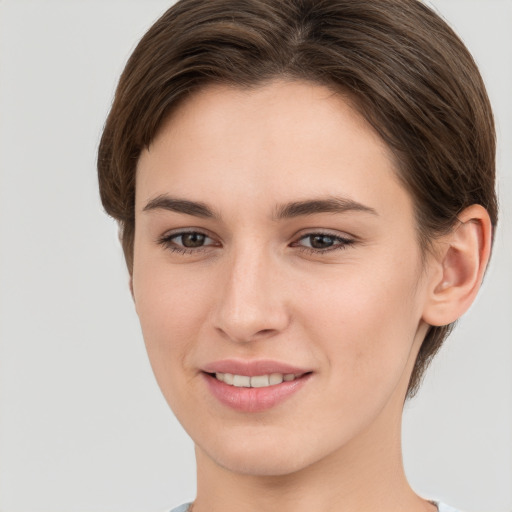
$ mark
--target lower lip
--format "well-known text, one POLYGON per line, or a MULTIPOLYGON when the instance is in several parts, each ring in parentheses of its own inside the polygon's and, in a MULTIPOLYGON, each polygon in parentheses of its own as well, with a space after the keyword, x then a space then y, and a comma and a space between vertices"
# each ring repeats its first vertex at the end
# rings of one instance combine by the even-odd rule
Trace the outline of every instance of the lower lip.
POLYGON ((249 412, 261 412, 272 408, 283 402, 301 389, 309 379, 312 374, 306 374, 292 381, 284 381, 280 384, 261 388, 256 388, 236 387, 225 383, 206 373, 202 373, 212 394, 223 404, 238 411, 249 412))

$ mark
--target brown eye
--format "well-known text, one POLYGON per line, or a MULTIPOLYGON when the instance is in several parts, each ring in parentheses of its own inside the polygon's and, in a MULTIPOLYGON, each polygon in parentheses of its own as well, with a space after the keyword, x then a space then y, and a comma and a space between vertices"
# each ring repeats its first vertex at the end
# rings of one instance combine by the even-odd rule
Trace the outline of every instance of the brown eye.
POLYGON ((292 245, 307 251, 317 253, 317 254, 326 253, 333 250, 342 249, 346 248, 355 243, 355 239, 346 238, 326 233, 311 233, 302 237, 292 245))
POLYGON ((335 241, 335 237, 330 236, 326 235, 319 234, 317 235, 311 235, 307 238, 309 238, 310 247, 317 249, 323 249, 331 247, 335 241))
POLYGON ((187 233, 179 235, 175 240, 181 238, 181 242, 183 247, 190 248, 194 248, 203 246, 207 237, 204 234, 196 232, 190 232, 192 233, 187 233))
POLYGON ((173 252, 190 254, 204 250, 212 246, 217 246, 218 244, 210 237, 202 232, 194 231, 186 231, 167 235, 165 235, 158 239, 158 243, 167 249, 173 252))

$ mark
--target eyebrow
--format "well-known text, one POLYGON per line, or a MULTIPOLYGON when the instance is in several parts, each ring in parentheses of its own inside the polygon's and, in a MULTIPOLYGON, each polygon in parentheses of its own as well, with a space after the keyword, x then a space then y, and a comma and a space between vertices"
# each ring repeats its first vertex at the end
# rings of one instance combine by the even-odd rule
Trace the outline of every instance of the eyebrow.
POLYGON ((150 200, 143 209, 143 211, 149 211, 162 209, 165 210, 203 218, 211 218, 216 219, 220 217, 209 207, 205 203, 176 198, 165 195, 160 195, 155 198, 150 200))
POLYGON ((316 199, 292 202, 286 204, 278 207, 274 216, 275 219, 281 219, 312 215, 322 213, 344 213, 350 211, 355 211, 369 213, 373 215, 378 215, 377 211, 373 208, 362 204, 349 198, 339 197, 329 197, 316 199))
MULTIPOLYGON (((355 211, 379 215, 375 209, 353 200, 349 198, 339 197, 322 198, 291 202, 277 206, 273 218, 275 220, 287 219, 296 217, 312 215, 323 213, 344 213, 350 211, 355 211)), ((143 209, 143 211, 149 211, 161 209, 203 218, 220 219, 219 215, 205 203, 178 198, 168 196, 164 194, 150 200, 143 209)))

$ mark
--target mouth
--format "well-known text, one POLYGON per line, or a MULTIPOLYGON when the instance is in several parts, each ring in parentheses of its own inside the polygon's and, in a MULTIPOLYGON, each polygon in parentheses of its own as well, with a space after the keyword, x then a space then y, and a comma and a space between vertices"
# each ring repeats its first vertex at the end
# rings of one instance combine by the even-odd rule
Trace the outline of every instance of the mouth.
POLYGON ((212 377, 230 386, 241 388, 264 388, 278 385, 284 382, 291 382, 311 373, 312 372, 298 373, 300 374, 288 373, 274 373, 252 376, 218 372, 214 373, 207 373, 212 377))
POLYGON ((210 392, 221 404, 239 412, 262 412, 275 407, 298 393, 311 379, 313 372, 303 370, 286 365, 279 365, 277 369, 275 363, 262 362, 252 363, 235 363, 231 362, 214 363, 215 368, 206 368, 201 372, 210 392))

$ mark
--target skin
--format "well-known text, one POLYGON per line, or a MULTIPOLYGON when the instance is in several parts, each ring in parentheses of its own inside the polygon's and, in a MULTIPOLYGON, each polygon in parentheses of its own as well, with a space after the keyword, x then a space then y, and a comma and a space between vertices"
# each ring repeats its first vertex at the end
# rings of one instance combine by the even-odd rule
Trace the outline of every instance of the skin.
POLYGON ((344 98, 321 86, 298 82, 275 81, 249 91, 211 85, 182 103, 138 161, 136 191, 136 227, 132 291, 152 367, 166 400, 195 443, 198 468, 198 493, 193 512, 340 510, 390 512, 435 510, 434 506, 416 495, 409 487, 402 466, 400 431, 403 404, 413 364, 429 323, 448 322, 471 303, 485 267, 490 229, 481 210, 467 212, 456 244, 446 239, 437 254, 423 261, 417 241, 412 199, 396 178, 392 153, 344 98), (298 392, 271 410, 253 413, 238 412, 218 402, 207 389, 201 369, 205 364, 225 358, 279 360, 313 371, 310 379, 298 392), (335 197, 347 199, 367 208, 275 218, 282 204, 335 197), (206 204, 216 217, 173 211, 155 200, 164 196, 206 204), (203 247, 184 249, 179 232, 194 231, 206 235, 203 247), (312 252, 310 234, 330 234, 332 246, 312 252), (470 263, 465 253, 477 254, 470 263))

